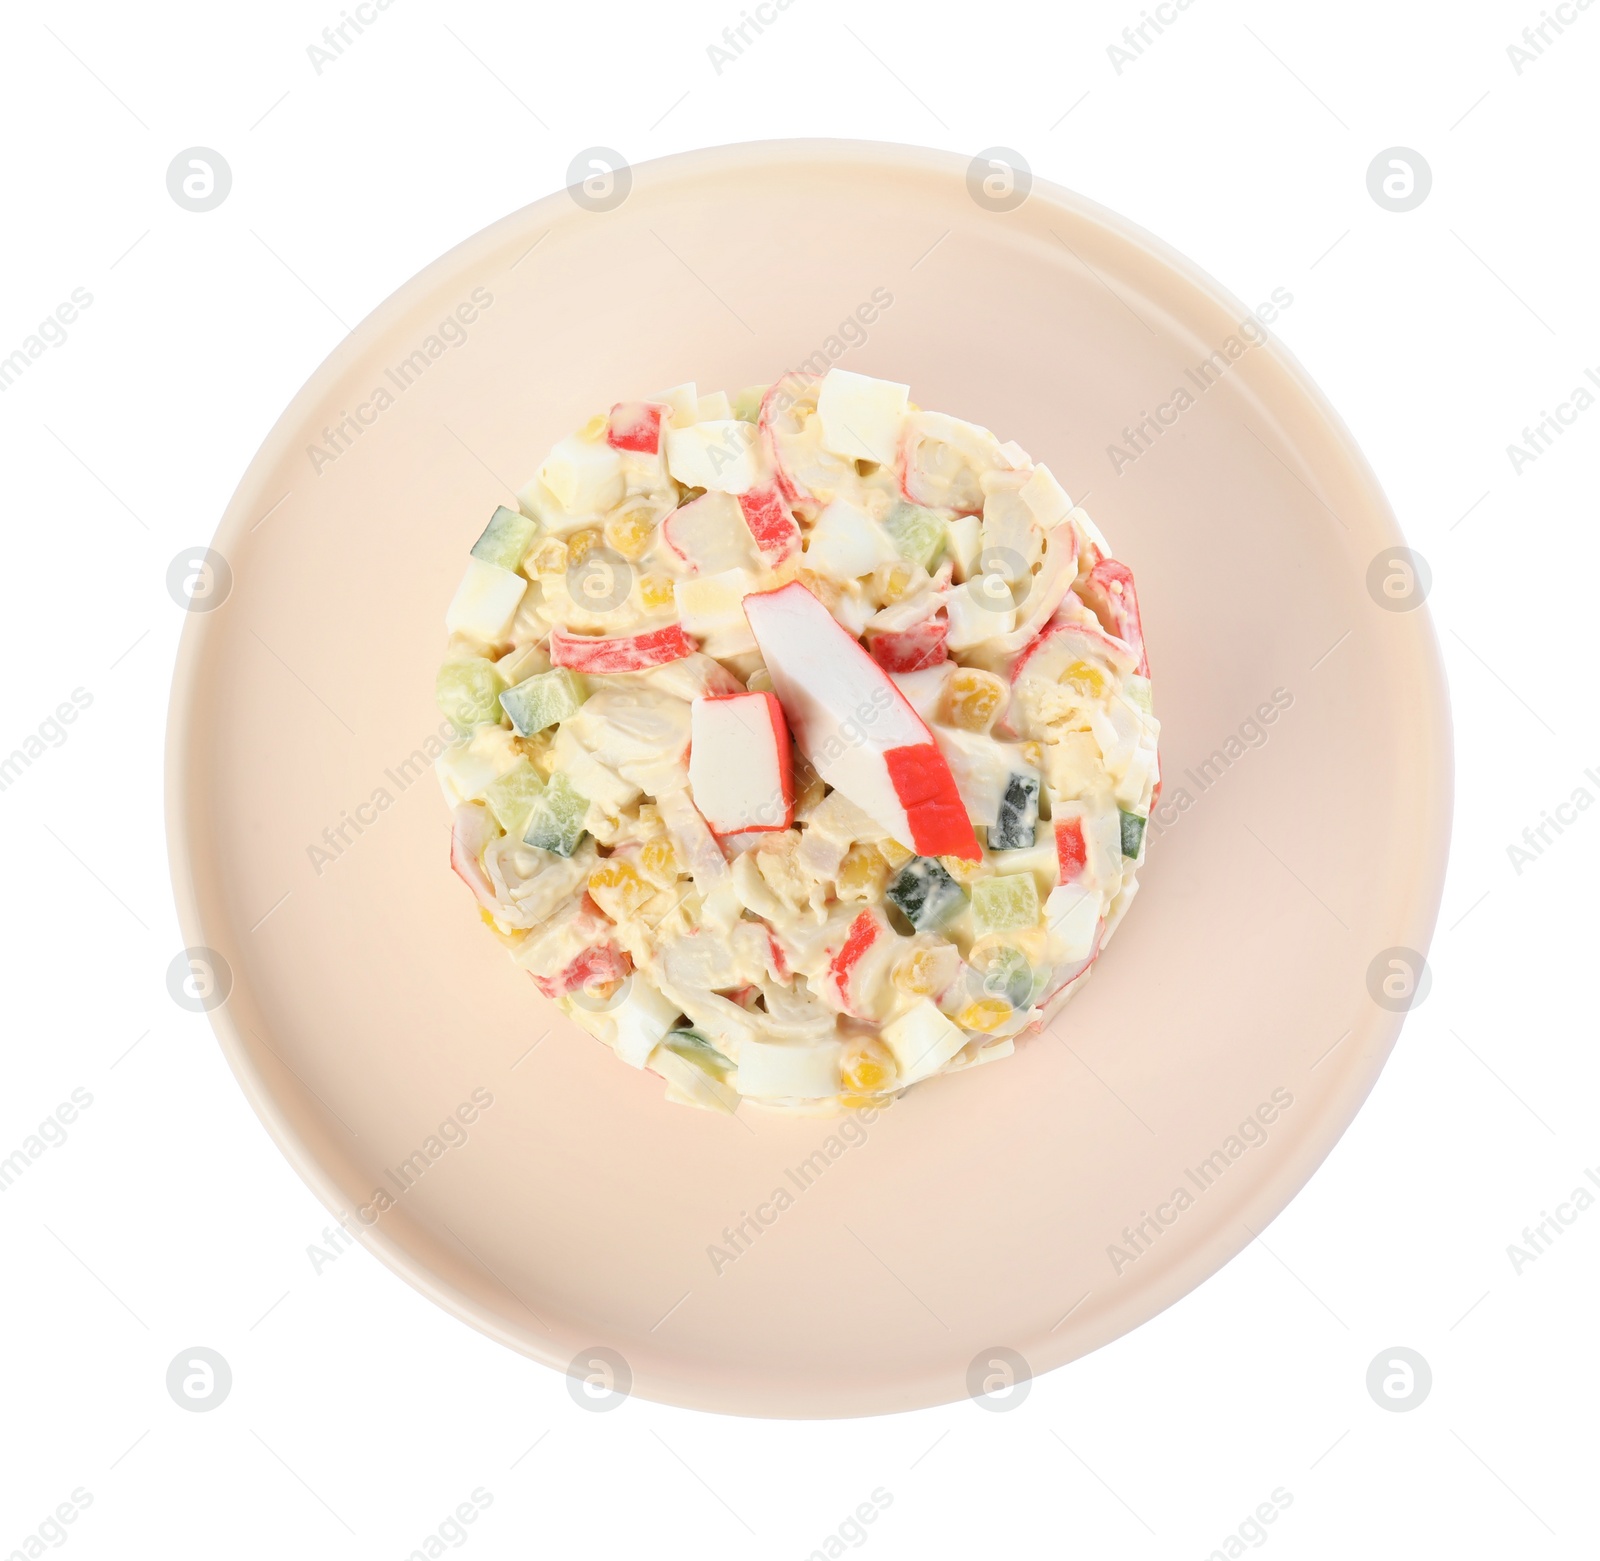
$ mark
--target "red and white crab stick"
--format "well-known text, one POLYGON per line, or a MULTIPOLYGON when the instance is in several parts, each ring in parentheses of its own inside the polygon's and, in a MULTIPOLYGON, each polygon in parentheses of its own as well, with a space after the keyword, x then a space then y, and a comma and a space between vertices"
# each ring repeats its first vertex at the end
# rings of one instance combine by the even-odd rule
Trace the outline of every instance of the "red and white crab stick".
POLYGON ((696 698, 691 705, 690 786, 696 805, 714 833, 721 836, 750 831, 781 831, 793 824, 794 792, 790 736, 779 701, 770 692, 758 691, 696 698))
POLYGON ((552 631, 549 652, 551 665, 591 675, 619 674, 642 671, 688 657, 697 650, 696 642, 677 623, 651 631, 626 637, 601 637, 572 634, 558 627, 552 631))
POLYGON ((929 731, 884 671, 801 583, 794 582, 779 589, 745 597, 744 610, 796 743, 825 781, 863 809, 897 840, 924 856, 952 855, 976 862, 983 855, 948 766, 929 731))

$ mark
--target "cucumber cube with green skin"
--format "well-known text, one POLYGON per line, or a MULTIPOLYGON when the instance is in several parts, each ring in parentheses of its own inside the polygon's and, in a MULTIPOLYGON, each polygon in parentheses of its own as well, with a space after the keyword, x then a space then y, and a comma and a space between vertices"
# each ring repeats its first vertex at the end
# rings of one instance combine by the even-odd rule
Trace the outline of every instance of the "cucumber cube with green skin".
POLYGON ((931 571, 934 563, 945 545, 946 529, 944 520, 932 511, 900 500, 885 518, 883 525, 895 547, 902 557, 931 571))
POLYGON ((566 668, 554 668, 528 678, 500 695, 498 701, 518 735, 528 737, 573 715, 588 697, 580 677, 566 668))
POLYGON ((732 398, 732 414, 737 420, 749 423, 758 422, 762 402, 769 387, 761 385, 744 388, 732 398))
POLYGON ((1140 853, 1147 820, 1143 817, 1120 809, 1120 824, 1121 852, 1125 858, 1137 858, 1140 853))
POLYGON ((509 834, 520 834, 525 828, 534 805, 545 789, 543 780, 526 758, 519 758, 513 766, 484 789, 483 797, 502 828, 509 834))
POLYGON ((492 663, 484 658, 473 657, 444 663, 436 677, 436 699, 440 709, 462 733, 466 733, 479 724, 499 724, 501 713, 499 699, 506 686, 492 663))
POLYGON ((1034 876, 1030 873, 999 876, 977 882, 972 889, 973 926, 978 936, 1035 926, 1040 921, 1040 909, 1034 876))
POLYGON ((471 550, 471 555, 483 561, 514 572, 518 570, 537 530, 537 522, 502 505, 496 509, 488 525, 471 550))
POLYGON ((1035 844, 1040 782, 1037 775, 1015 772, 1010 775, 1001 799, 997 820, 988 830, 988 846, 993 852, 1030 848, 1035 844))
POLYGON ((1015 1011, 1030 1005, 1036 983, 1035 973, 1026 955, 1016 948, 1002 946, 991 950, 981 969, 974 970, 974 977, 983 997, 999 997, 1015 1011))
POLYGON ((575 790, 564 774, 558 772, 550 780, 531 808, 523 836, 524 844, 570 858, 585 835, 584 823, 590 802, 575 790))
POLYGON ((693 1029, 680 1029, 668 1034, 661 1043, 720 1082, 725 1082, 734 1070, 734 1064, 705 1037, 693 1029))
POLYGON ((929 857, 915 857, 901 868, 885 889, 885 897, 917 931, 937 929, 958 915, 965 907, 966 897, 959 885, 936 859, 929 857))

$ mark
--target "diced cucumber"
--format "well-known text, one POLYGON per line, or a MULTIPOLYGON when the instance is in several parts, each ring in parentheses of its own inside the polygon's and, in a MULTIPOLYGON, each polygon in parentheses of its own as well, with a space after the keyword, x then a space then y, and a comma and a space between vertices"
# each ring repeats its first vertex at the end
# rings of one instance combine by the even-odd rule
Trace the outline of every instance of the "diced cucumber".
POLYGON ((544 782, 527 758, 519 758, 514 766, 486 787, 483 796, 501 827, 509 834, 520 834, 526 826, 534 804, 544 791, 544 782))
POLYGON ((500 718, 499 697, 506 686, 492 663, 484 658, 473 657, 444 663, 436 677, 436 699, 439 707, 460 732, 466 733, 479 724, 488 723, 498 725, 500 718))
POLYGON ((1140 853, 1147 820, 1144 817, 1119 809, 1121 846, 1122 855, 1127 858, 1137 858, 1140 853))
POLYGON ((935 858, 915 857, 904 865, 886 887, 885 897, 917 931, 936 929, 960 914, 967 899, 959 885, 935 858))
POLYGON ((510 571, 518 569, 538 528, 536 522, 516 511, 501 506, 496 508, 485 530, 471 549, 471 556, 510 571))
POLYGON ((1031 963, 1021 950, 1001 944, 990 949, 975 968, 983 996, 1001 998, 1013 1009, 1026 1008, 1030 1003, 1035 982, 1034 972, 1031 963))
POLYGON ((769 387, 762 385, 755 385, 741 390, 732 399, 731 409, 733 417, 746 423, 757 423, 762 402, 769 387))
POLYGON ((1029 848, 1035 844, 1040 782, 1037 775, 1015 771, 1009 776, 999 807, 997 821, 988 828, 988 845, 992 851, 1005 851, 1029 848))
POLYGON ((680 1029, 672 1032, 660 1043, 720 1082, 724 1082, 734 1073, 734 1064, 703 1035, 692 1029, 680 1029))
POLYGON ((885 518, 883 525, 901 556, 931 571, 945 544, 946 526, 942 518, 930 510, 899 500, 885 518))
POLYGON ((523 837, 525 844, 566 857, 573 855, 585 833, 584 823, 590 802, 575 790, 564 774, 556 772, 531 807, 523 837))
POLYGON ((1040 920, 1040 908, 1035 880, 1031 874, 1015 874, 980 880, 972 888, 973 929, 979 936, 1035 926, 1040 920))
POLYGON ((534 675, 501 694, 499 702, 519 736, 526 737, 564 720, 576 712, 587 696, 581 678, 569 669, 556 668, 534 675))

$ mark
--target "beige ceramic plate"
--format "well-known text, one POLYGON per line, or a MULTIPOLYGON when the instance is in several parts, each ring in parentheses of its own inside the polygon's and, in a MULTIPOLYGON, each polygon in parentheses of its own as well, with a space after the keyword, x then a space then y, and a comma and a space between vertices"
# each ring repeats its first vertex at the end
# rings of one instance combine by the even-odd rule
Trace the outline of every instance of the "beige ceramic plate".
POLYGON ((1282 1209, 1327 1154, 1372 1086, 1404 1016, 1374 1000, 1368 975, 1382 950, 1427 948, 1440 894, 1452 794, 1447 699, 1426 609, 1406 611, 1405 574, 1372 561, 1401 540, 1375 480, 1333 412, 1280 347, 1231 344, 1244 308, 1160 243, 1067 192, 1041 186, 1009 213, 978 205, 958 156, 889 145, 796 141, 696 152, 633 169, 631 194, 605 213, 558 192, 476 235, 405 285, 342 343, 286 410, 241 483, 214 541, 233 577, 222 605, 190 616, 176 674, 169 739, 169 823, 177 899, 188 941, 222 956, 213 1023, 244 1090, 296 1169, 396 1272, 476 1327, 557 1368, 601 1346, 624 1359, 636 1393, 702 1409, 781 1416, 877 1414, 961 1397, 973 1360, 1015 1350, 1037 1374, 1136 1327, 1213 1273, 1282 1209), (877 316, 843 362, 912 384, 918 402, 982 422, 1049 463, 1137 572, 1153 668, 1167 786, 1138 900, 1085 992, 1010 1061, 918 1088, 866 1129, 742 1112, 734 1121, 665 1104, 659 1079, 629 1070, 558 1014, 501 952, 446 864, 446 810, 417 752, 439 725, 431 698, 445 606, 479 527, 557 438, 612 401, 687 379, 733 391, 854 340, 859 307, 877 316), (1168 419, 1129 465, 1106 450, 1161 407, 1168 419))

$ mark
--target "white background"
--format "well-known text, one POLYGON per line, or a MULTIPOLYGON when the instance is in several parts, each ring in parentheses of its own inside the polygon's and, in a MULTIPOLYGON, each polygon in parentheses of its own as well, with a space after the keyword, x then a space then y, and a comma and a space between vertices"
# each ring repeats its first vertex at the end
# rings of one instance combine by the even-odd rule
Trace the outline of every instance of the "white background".
POLYGON ((1600 10, 1585 11, 1519 76, 1506 53, 1540 6, 1196 1, 1119 75, 1107 55, 1139 5, 875 5, 797 0, 720 75, 706 55, 739 2, 561 8, 397 0, 320 75, 307 57, 339 3, 236 7, 148 6, 13 5, 1 21, 4 242, 0 247, 0 357, 79 286, 94 303, 0 398, 4 491, 2 751, 10 751, 78 687, 93 704, 0 798, 9 1004, 0 1070, 0 1157, 80 1087, 94 1103, 0 1198, 0 1557, 22 1546, 73 1489, 93 1499, 60 1540, 75 1556, 406 1557, 477 1487, 493 1501, 465 1535, 471 1555, 808 1556, 879 1486, 894 1500, 864 1536, 874 1556, 1208 1556, 1278 1487, 1294 1498, 1261 1541, 1278 1556, 1592 1555, 1600 1206, 1517 1274, 1505 1250, 1599 1165, 1592 935, 1600 819, 1588 813, 1518 873, 1506 848, 1600 766, 1593 680, 1597 408, 1518 475, 1506 447, 1600 366, 1595 307, 1594 101, 1600 10), (637 161, 696 145, 815 133, 1022 152, 1037 173, 1107 204, 1182 249, 1244 301, 1293 291, 1276 329, 1347 419, 1434 576, 1431 603, 1451 678, 1459 765, 1453 858, 1432 959, 1435 981, 1355 1126, 1267 1236, 1169 1313, 1045 1380, 1008 1414, 959 1405, 848 1424, 744 1423, 630 1400, 608 1415, 578 1409, 563 1378, 493 1345, 424 1300, 358 1248, 315 1272, 306 1252, 329 1221, 246 1107, 202 1018, 172 1004, 164 974, 181 941, 169 897, 160 806, 163 720, 181 614, 164 587, 170 559, 209 537, 236 481, 282 407, 353 322, 458 239, 563 183, 575 152, 602 143, 637 161), (1430 198, 1405 215, 1379 209, 1365 186, 1373 156, 1396 144, 1420 150, 1434 172, 1430 198), (167 1362, 193 1344, 220 1350, 234 1372, 227 1402, 188 1414, 165 1391, 167 1362), (185 212, 167 194, 168 162, 195 144, 222 152, 235 183, 214 212, 185 212), (1367 1363, 1400 1344, 1431 1363, 1432 1393, 1411 1413, 1386 1412, 1366 1392, 1367 1363))

